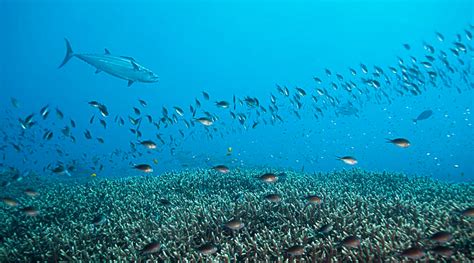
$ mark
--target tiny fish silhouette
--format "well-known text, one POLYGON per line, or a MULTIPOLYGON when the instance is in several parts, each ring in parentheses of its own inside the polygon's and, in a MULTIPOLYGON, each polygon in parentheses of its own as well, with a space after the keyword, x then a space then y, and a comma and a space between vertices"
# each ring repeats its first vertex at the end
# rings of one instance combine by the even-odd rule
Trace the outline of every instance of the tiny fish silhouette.
POLYGON ((413 119, 414 123, 417 123, 417 121, 423 120, 427 119, 432 116, 433 112, 432 110, 426 110, 421 113, 420 113, 416 119, 413 119))

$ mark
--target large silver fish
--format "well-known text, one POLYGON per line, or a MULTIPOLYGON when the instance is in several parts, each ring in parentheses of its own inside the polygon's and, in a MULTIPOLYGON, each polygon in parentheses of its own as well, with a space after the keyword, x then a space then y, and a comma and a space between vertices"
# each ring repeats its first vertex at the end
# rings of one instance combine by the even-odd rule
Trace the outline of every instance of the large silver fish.
POLYGON ((128 81, 128 86, 131 86, 135 81, 149 83, 158 82, 158 76, 150 70, 137 63, 136 60, 131 57, 110 55, 112 54, 106 49, 104 54, 74 54, 69 41, 65 39, 66 42, 67 52, 65 57, 59 68, 65 65, 72 57, 76 57, 97 68, 96 73, 103 71, 117 77, 128 81))

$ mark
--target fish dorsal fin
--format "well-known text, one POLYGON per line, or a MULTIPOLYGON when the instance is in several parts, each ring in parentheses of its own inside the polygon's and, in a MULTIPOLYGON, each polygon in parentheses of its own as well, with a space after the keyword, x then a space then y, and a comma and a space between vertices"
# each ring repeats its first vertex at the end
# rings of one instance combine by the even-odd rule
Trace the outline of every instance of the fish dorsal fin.
POLYGON ((128 87, 129 87, 135 82, 133 80, 129 80, 128 83, 128 87))
POLYGON ((136 61, 133 57, 125 56, 120 56, 120 57, 131 60, 132 61, 136 61))
POLYGON ((138 71, 140 69, 138 65, 132 60, 131 63, 132 64, 134 69, 138 71))
POLYGON ((106 55, 110 55, 111 54, 110 51, 106 48, 105 47, 104 52, 106 55))

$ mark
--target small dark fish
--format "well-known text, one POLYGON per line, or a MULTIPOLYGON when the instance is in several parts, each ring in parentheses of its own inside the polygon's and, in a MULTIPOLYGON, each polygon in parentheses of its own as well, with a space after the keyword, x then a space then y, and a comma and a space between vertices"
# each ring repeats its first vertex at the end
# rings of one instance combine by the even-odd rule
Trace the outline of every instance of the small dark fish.
POLYGON ((306 91, 300 88, 297 87, 295 88, 298 94, 303 97, 304 96, 306 96, 306 91))
POLYGON ((431 235, 429 239, 434 242, 441 243, 445 243, 450 241, 453 239, 453 235, 449 232, 445 231, 440 231, 438 232, 437 232, 432 235, 431 235))
POLYGON ((102 103, 100 103, 96 101, 90 101, 87 103, 93 107, 98 108, 99 108, 101 104, 102 103))
POLYGON ((12 198, 8 197, 4 197, 0 199, 2 202, 9 206, 14 207, 18 205, 18 201, 12 198))
POLYGON ((469 41, 472 40, 473 37, 471 32, 467 30, 463 30, 465 31, 465 35, 466 37, 469 41))
POLYGON ((403 44, 403 46, 406 50, 410 50, 411 48, 409 44, 403 44))
POLYGON ((460 212, 461 215, 467 217, 474 217, 474 207, 470 207, 466 209, 465 209, 460 212))
POLYGON ((19 103, 17 99, 12 97, 11 98, 11 103, 14 108, 19 108, 19 103))
POLYGON ((86 130, 84 133, 85 138, 90 140, 91 138, 92 140, 92 136, 89 130, 86 130))
POLYGON ((49 105, 48 105, 44 106, 44 107, 40 109, 40 115, 42 116, 43 120, 46 119, 49 114, 49 105))
POLYGON ((205 117, 201 117, 201 118, 194 119, 203 125, 206 126, 210 126, 214 123, 213 122, 210 118, 205 117))
POLYGON ((164 116, 168 116, 168 110, 164 107, 162 107, 162 115, 164 116))
POLYGON ((56 114, 57 116, 61 121, 64 117, 64 113, 63 115, 62 111, 57 108, 56 109, 56 114))
POLYGON ((353 157, 349 156, 346 156, 342 157, 335 157, 339 160, 340 160, 349 165, 354 165, 358 163, 358 161, 353 157))
POLYGON ((210 98, 209 94, 207 92, 203 91, 202 94, 205 100, 209 100, 210 98))
POLYGON ((278 177, 275 174, 271 173, 266 173, 260 176, 260 180, 266 183, 274 183, 278 181, 278 177))
POLYGON ((15 174, 12 178, 12 180, 18 182, 22 180, 23 180, 23 176, 19 173, 15 174))
POLYGON ((423 120, 427 119, 432 116, 433 112, 432 110, 426 110, 419 114, 419 116, 415 119, 413 119, 413 122, 417 123, 417 121, 423 120))
POLYGON ((39 195, 39 193, 35 190, 31 188, 29 188, 24 191, 26 195, 28 195, 30 197, 35 197, 39 195))
POLYGON ((322 226, 318 229, 319 234, 320 233, 321 233, 325 235, 329 233, 331 230, 332 232, 333 226, 332 224, 326 224, 322 226))
POLYGON ((421 259, 426 256, 426 254, 424 250, 418 247, 412 247, 402 251, 400 254, 401 257, 405 257, 409 259, 416 260, 421 259))
POLYGON ((184 116, 184 111, 179 107, 175 106, 174 108, 176 113, 180 116, 182 116, 180 117, 184 116))
POLYGON ((151 166, 147 164, 137 164, 139 165, 135 165, 134 168, 136 169, 144 172, 147 173, 153 172, 153 170, 151 166))
POLYGON ((308 195, 310 196, 306 196, 305 198, 309 204, 315 204, 320 205, 322 203, 322 199, 319 196, 315 195, 308 195))
POLYGON ((100 119, 102 120, 99 121, 100 123, 103 127, 105 130, 107 128, 107 124, 106 124, 105 120, 100 119))
POLYGON ((107 117, 109 114, 107 107, 104 105, 102 104, 98 107, 100 112, 103 117, 107 117))
POLYGON ((104 144, 105 142, 103 138, 97 138, 97 140, 99 143, 104 144))
POLYGON ((230 104, 229 102, 225 101, 217 101, 216 104, 216 106, 222 108, 226 109, 229 108, 230 104))
POLYGON ((349 68, 350 71, 353 76, 356 76, 357 74, 356 70, 352 68, 349 68))
POLYGON ((332 72, 328 69, 326 67, 325 72, 327 75, 328 76, 330 77, 332 74, 332 72))
POLYGON ((141 99, 138 99, 139 102, 142 107, 146 107, 147 106, 147 102, 141 99))
POLYGON ((366 65, 362 64, 360 64, 361 69, 364 74, 367 74, 368 73, 368 69, 366 65))
POLYGON ((444 257, 450 257, 454 254, 454 250, 452 248, 444 246, 436 246, 431 249, 431 251, 435 254, 440 255, 444 257))
POLYGON ((39 214, 39 210, 34 207, 30 206, 26 207, 21 209, 21 210, 24 214, 28 216, 33 217, 37 216, 39 214))
POLYGON ((225 174, 229 172, 230 170, 227 166, 223 165, 216 165, 218 166, 213 166, 215 167, 211 168, 221 173, 224 173, 225 174))
POLYGON ((92 223, 93 225, 97 226, 102 225, 106 223, 107 219, 105 215, 101 214, 102 215, 99 215, 93 218, 92 223))
POLYGON ((136 125, 140 124, 141 120, 141 118, 135 119, 129 116, 130 117, 128 117, 131 124, 135 126, 138 126, 136 125))
POLYGON ((25 119, 24 122, 27 124, 31 123, 33 120, 34 114, 32 114, 28 115, 25 119))
POLYGON ((19 152, 21 151, 21 147, 19 145, 12 143, 11 144, 16 151, 19 152))
POLYGON ((410 146, 411 144, 407 139, 401 138, 398 138, 394 139, 386 139, 387 141, 387 143, 391 143, 397 146, 402 148, 406 148, 410 146))
POLYGON ((68 137, 70 134, 70 128, 67 126, 65 126, 62 130, 61 128, 61 132, 62 132, 64 136, 68 137))
POLYGON ((145 147, 149 149, 156 149, 157 147, 156 143, 150 140, 144 140, 146 141, 141 141, 140 144, 145 147))
POLYGON ((424 61, 420 63, 426 68, 432 68, 432 64, 430 62, 424 61))
POLYGON ((53 132, 51 131, 46 131, 44 135, 43 134, 43 139, 47 140, 51 140, 53 137, 53 132))
POLYGON ((152 242, 143 247, 143 249, 139 252, 143 255, 152 254, 156 253, 160 250, 161 246, 159 242, 152 242))
POLYGON ((281 201, 281 196, 278 194, 269 194, 265 196, 264 195, 264 199, 268 201, 273 203, 277 203, 281 201))
POLYGON ((208 243, 203 245, 198 248, 197 249, 198 252, 205 255, 210 255, 215 253, 219 250, 218 249, 215 245, 211 243, 208 243))
POLYGON ((224 224, 225 227, 231 230, 236 231, 237 231, 245 227, 245 225, 241 220, 235 219, 224 224))
POLYGON ((153 123, 153 119, 151 115, 147 115, 146 117, 148 120, 148 121, 150 124, 153 123))
POLYGON ((136 115, 140 115, 141 113, 141 112, 138 108, 134 107, 133 108, 134 112, 136 115))
POLYGON ((286 254, 291 257, 302 256, 305 252, 305 248, 303 246, 299 245, 295 245, 290 247, 286 250, 286 254))
POLYGON ((342 240, 340 244, 343 246, 350 248, 357 248, 361 245, 361 241, 358 237, 354 236, 348 236, 342 240))
POLYGON ((58 174, 62 174, 66 172, 66 168, 64 166, 60 165, 57 166, 52 169, 52 172, 58 174))
POLYGON ((436 35, 439 41, 442 42, 444 41, 444 37, 441 33, 437 32, 436 31, 436 35))
POLYGON ((171 205, 171 202, 167 199, 161 198, 163 199, 159 199, 158 202, 159 203, 162 205, 166 206, 171 205))

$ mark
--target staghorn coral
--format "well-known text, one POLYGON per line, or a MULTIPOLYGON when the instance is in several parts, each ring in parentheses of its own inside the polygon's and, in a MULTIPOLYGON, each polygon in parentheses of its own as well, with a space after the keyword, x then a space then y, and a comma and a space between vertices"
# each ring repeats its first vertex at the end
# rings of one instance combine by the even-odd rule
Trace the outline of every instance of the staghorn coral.
POLYGON ((16 193, 13 197, 19 201, 18 207, 0 206, 1 228, 0 262, 29 261, 93 261, 116 260, 120 261, 211 262, 290 262, 297 259, 301 262, 357 261, 362 262, 392 262, 409 259, 401 256, 402 252, 412 247, 421 247, 426 254, 423 260, 467 261, 473 259, 472 218, 462 216, 459 211, 473 206, 474 187, 470 184, 452 184, 435 181, 428 178, 411 178, 400 174, 368 172, 358 169, 328 173, 306 174, 290 171, 277 175, 279 180, 269 185, 259 178, 269 170, 235 169, 225 174, 210 170, 173 171, 156 177, 150 176, 108 180, 101 179, 83 183, 45 183, 37 186, 38 195, 33 197, 16 193), (440 230, 452 233, 452 238, 435 251, 429 251, 439 246, 429 238, 440 230), (38 216, 26 216, 21 209, 29 206, 38 208, 38 216), (270 202, 264 198, 276 192, 281 196, 281 202, 270 202), (231 230, 226 224, 237 218, 242 225, 231 230), (321 198, 321 202, 309 203, 306 198, 314 194, 321 198), (346 245, 349 236, 361 241, 360 245, 346 245), (334 227, 325 233, 317 231, 327 223, 334 227))

